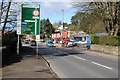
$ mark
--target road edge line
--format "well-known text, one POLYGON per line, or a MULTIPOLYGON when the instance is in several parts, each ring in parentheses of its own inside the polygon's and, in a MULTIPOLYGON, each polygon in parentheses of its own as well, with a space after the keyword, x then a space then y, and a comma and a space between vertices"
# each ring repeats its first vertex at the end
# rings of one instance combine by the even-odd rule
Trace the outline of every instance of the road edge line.
POLYGON ((52 69, 49 62, 41 55, 40 55, 43 59, 43 61, 44 59, 50 71, 53 73, 54 77, 52 78, 56 78, 60 80, 61 80, 58 76, 52 69))

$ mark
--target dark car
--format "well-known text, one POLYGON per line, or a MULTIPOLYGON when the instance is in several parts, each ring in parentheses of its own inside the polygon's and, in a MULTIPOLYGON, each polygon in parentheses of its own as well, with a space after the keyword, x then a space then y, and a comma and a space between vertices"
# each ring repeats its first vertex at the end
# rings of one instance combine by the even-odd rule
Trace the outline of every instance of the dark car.
POLYGON ((30 43, 31 46, 36 46, 36 41, 34 40, 33 39, 30 43))
POLYGON ((29 40, 25 40, 24 42, 25 44, 29 44, 30 41, 29 40))

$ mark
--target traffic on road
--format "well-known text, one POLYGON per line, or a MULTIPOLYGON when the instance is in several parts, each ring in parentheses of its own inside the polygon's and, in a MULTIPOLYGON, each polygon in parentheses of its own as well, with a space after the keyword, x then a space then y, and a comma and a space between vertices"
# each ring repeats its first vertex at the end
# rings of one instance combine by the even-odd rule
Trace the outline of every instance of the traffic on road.
POLYGON ((115 56, 104 54, 100 54, 99 52, 95 52, 84 49, 83 49, 80 47, 71 47, 67 48, 63 47, 49 47, 46 45, 41 43, 40 45, 39 43, 39 51, 42 56, 50 63, 50 66, 55 73, 61 78, 118 78, 118 58, 115 56))
MULTIPOLYGON (((89 1, 81 2, 81 0, 77 0, 77 2, 73 0, 68 0, 52 1, 45 0, 41 2, 40 0, 27 0, 27 3, 23 0, 18 0, 18 3, 11 0, 1 0, 1 14, 0 21, 1 19, 0 32, 0 41, 2 45, 0 45, 0 51, 2 51, 2 67, 10 65, 11 68, 13 63, 18 63, 22 62, 23 55, 26 57, 31 57, 28 64, 33 65, 31 66, 36 66, 37 62, 35 65, 29 63, 37 59, 39 63, 40 58, 45 60, 45 65, 47 62, 49 68, 56 75, 60 78, 115 78, 115 79, 119 77, 118 74, 119 69, 118 66, 119 61, 118 56, 120 56, 118 52, 120 45, 119 40, 120 42, 120 16, 119 18, 120 10, 120 1, 101 0, 100 2, 93 1, 89 1), (22 49, 26 47, 26 51, 24 54, 24 49, 22 49), (33 55, 36 59, 31 59, 33 55), (32 49, 33 52, 28 50, 32 49)), ((36 71, 41 73, 44 72, 50 74, 47 69, 42 71, 36 71)), ((24 63, 20 63, 20 68, 24 67, 24 63)), ((35 68, 30 66, 29 70, 35 68)), ((15 75, 20 74, 15 71, 15 75)), ((26 61, 25 65, 29 66, 26 61)), ((31 74, 28 71, 27 75, 31 74)), ((40 76, 36 73, 38 78, 40 76)), ((7 72, 6 75, 10 75, 7 72)), ((43 65, 42 63, 39 65, 43 65)), ((21 70, 21 68, 20 71, 22 74, 21 70)), ((42 75, 45 76, 45 74, 42 75)))

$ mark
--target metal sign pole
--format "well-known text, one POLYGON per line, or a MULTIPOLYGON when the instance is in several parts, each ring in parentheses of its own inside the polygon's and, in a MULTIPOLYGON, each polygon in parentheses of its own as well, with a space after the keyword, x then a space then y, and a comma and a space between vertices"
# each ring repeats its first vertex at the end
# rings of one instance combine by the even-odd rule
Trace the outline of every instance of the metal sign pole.
POLYGON ((35 36, 37 33, 37 28, 36 30, 37 26, 37 19, 35 17, 35 36))
POLYGON ((39 59, 38 47, 38 41, 37 43, 37 49, 36 53, 37 51, 36 55, 37 53, 37 58, 39 59))
MULTIPOLYGON (((36 55, 37 59, 39 59, 38 48, 38 43, 36 39, 36 55)), ((35 17, 35 35, 38 35, 37 34, 37 19, 35 17)), ((38 36, 36 36, 36 37, 37 37, 38 36)))
MULTIPOLYGON (((37 34, 41 34, 37 32, 40 31, 40 15, 39 17, 40 13, 40 5, 34 4, 22 4, 21 9, 22 13, 21 11, 21 17, 20 21, 22 22, 20 22, 21 26, 21 30, 20 28, 22 36, 23 34, 27 35, 25 34, 35 35, 36 37, 37 34), (27 25, 28 24, 30 25, 27 25), (25 26, 27 27, 24 27, 25 26), (30 26, 32 27, 29 27, 30 26)), ((36 50, 36 56, 38 56, 39 55, 38 50, 38 43, 36 40, 36 47, 35 52, 36 50)))
POLYGON ((19 35, 18 33, 18 38, 17 49, 17 53, 19 56, 19 35))

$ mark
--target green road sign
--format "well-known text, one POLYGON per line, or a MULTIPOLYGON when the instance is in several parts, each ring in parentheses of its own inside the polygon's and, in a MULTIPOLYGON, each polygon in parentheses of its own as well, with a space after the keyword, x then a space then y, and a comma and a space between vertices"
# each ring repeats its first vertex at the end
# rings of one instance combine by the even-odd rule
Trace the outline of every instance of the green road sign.
POLYGON ((22 4, 21 20, 21 34, 37 35, 40 35, 40 5, 34 5, 30 4, 32 5, 28 4, 22 4))

